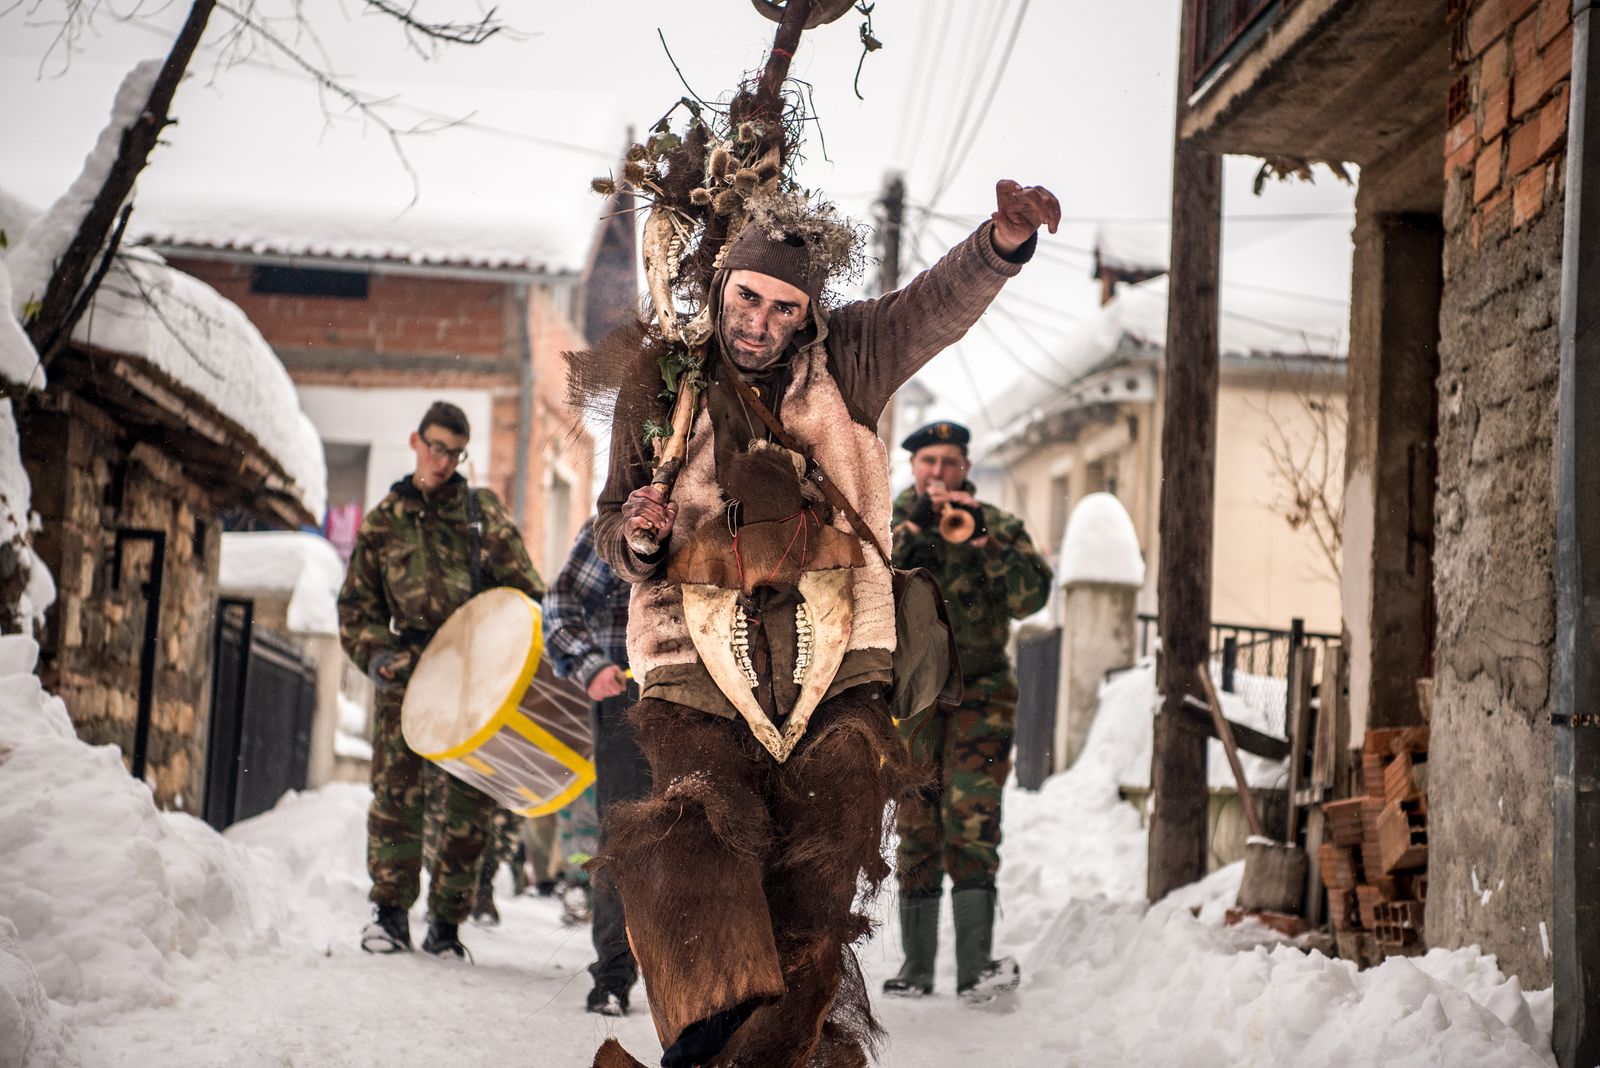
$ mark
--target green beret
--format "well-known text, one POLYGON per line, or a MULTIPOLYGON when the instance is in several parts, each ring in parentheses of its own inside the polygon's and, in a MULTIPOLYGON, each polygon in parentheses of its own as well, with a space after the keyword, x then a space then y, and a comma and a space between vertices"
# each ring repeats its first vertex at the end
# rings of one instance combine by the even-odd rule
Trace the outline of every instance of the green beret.
POLYGON ((970 431, 960 424, 948 421, 938 421, 919 428, 904 439, 901 444, 903 448, 913 453, 925 447, 935 445, 957 445, 965 456, 971 435, 970 431))

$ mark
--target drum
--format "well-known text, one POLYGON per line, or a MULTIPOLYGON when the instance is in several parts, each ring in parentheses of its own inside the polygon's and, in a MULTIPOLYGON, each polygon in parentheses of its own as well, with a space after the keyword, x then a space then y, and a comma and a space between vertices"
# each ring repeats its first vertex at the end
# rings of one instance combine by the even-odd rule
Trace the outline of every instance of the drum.
POLYGON ((497 587, 478 594, 452 614, 425 648, 408 684, 402 708, 402 731, 408 746, 453 775, 495 798, 503 806, 527 817, 553 813, 580 795, 595 779, 588 697, 577 685, 556 678, 542 658, 542 615, 539 605, 519 590, 497 587))

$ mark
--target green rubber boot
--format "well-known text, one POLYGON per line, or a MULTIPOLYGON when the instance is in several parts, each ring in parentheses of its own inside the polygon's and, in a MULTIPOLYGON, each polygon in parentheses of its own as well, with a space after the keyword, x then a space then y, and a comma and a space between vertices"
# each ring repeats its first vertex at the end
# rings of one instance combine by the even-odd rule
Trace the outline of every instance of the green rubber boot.
POLYGON ((955 890, 951 896, 956 935, 957 993, 965 1001, 972 1003, 986 1002, 1017 987, 1020 981, 1020 970, 1014 959, 1008 957, 997 960, 991 957, 996 894, 993 887, 975 887, 955 890))
POLYGON ((886 995, 905 997, 917 997, 929 995, 933 992, 941 894, 905 897, 899 899, 899 916, 905 960, 898 974, 884 981, 883 990, 886 995))

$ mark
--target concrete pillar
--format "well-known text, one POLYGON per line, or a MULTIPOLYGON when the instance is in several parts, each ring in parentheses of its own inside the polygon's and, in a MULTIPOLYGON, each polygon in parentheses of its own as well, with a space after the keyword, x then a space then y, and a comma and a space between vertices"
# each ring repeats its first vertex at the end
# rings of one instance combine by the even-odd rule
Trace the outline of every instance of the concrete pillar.
POLYGON ((336 758, 335 745, 339 719, 339 699, 344 655, 337 637, 329 635, 300 635, 305 650, 314 663, 316 670, 316 703, 311 732, 307 772, 307 788, 314 789, 334 779, 336 758))
POLYGON ((1351 743, 1357 745, 1366 729, 1421 723, 1415 680, 1432 675, 1435 621, 1432 558, 1436 470, 1438 346, 1443 234, 1439 216, 1364 210, 1358 199, 1352 288, 1342 592, 1348 658, 1351 743))
POLYGON ((1072 512, 1062 541, 1056 578, 1060 589, 1061 658, 1054 744, 1055 772, 1071 766, 1082 750, 1097 709, 1099 685, 1108 671, 1133 664, 1136 654, 1136 600, 1146 572, 1132 522, 1119 500, 1109 493, 1095 493, 1082 498, 1072 512))

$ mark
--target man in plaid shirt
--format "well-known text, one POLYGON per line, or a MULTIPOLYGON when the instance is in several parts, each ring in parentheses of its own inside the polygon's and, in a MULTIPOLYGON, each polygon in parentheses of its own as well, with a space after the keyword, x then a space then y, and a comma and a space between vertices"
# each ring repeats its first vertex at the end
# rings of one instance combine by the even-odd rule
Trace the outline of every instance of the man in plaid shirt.
MULTIPOLYGON (((591 696, 596 772, 595 794, 602 850, 605 842, 605 818, 612 804, 647 797, 651 782, 650 768, 638 747, 625 713, 639 698, 638 688, 627 675, 626 631, 630 589, 594 551, 592 516, 582 527, 567 559, 544 600, 545 644, 555 673, 576 680, 591 696)), ((592 938, 598 958, 589 968, 595 984, 587 998, 587 1010, 606 1015, 626 1014, 631 988, 637 977, 637 966, 628 945, 621 899, 610 885, 599 885, 594 890, 592 938)))

